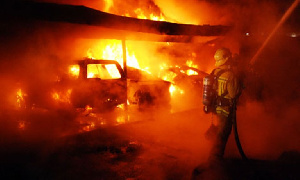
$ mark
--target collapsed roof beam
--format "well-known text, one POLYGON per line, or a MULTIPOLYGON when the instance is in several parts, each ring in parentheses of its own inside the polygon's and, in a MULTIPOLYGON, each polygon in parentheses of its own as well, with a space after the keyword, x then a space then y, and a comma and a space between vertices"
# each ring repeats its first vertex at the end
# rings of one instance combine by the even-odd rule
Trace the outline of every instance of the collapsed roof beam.
POLYGON ((25 2, 20 2, 11 6, 13 10, 11 15, 15 16, 18 18, 30 20, 35 20, 50 21, 71 23, 98 26, 120 30, 166 35, 175 35, 198 36, 221 36, 226 34, 231 28, 230 26, 226 26, 218 25, 214 26, 206 25, 201 25, 181 24, 166 22, 132 18, 115 15, 103 12, 90 8, 83 6, 68 5, 51 3, 25 2))

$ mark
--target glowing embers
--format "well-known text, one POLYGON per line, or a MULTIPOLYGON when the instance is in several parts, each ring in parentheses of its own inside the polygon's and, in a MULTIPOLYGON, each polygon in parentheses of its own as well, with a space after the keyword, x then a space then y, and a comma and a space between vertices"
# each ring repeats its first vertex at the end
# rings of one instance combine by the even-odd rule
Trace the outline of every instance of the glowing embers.
POLYGON ((23 89, 18 89, 16 93, 16 95, 17 101, 16 99, 17 107, 20 108, 26 108, 26 104, 25 99, 27 96, 28 95, 21 90, 23 89))
POLYGON ((82 128, 83 131, 89 131, 95 129, 95 125, 94 122, 86 122, 88 123, 84 123, 84 126, 82 128))
POLYGON ((25 130, 25 121, 19 121, 18 124, 18 129, 23 130, 25 130))
POLYGON ((79 109, 78 111, 81 111, 79 117, 78 116, 78 121, 81 127, 79 131, 80 132, 90 131, 96 129, 98 127, 106 124, 105 119, 101 117, 95 113, 93 113, 93 108, 91 106, 87 105, 84 109, 83 111, 79 109))
POLYGON ((85 108, 86 111, 89 112, 93 110, 94 109, 90 106, 88 104, 85 108))
POLYGON ((111 64, 88 64, 87 67, 87 78, 92 78, 109 79, 117 79, 121 78, 121 75, 119 71, 116 66, 117 65, 111 64))
POLYGON ((84 107, 86 108, 78 108, 77 110, 78 114, 77 121, 79 123, 80 127, 79 132, 83 132, 95 130, 105 126, 114 126, 122 124, 128 123, 129 121, 130 116, 126 113, 125 114, 124 109, 118 108, 111 112, 98 112, 97 109, 93 108, 89 105, 88 105, 84 107))
POLYGON ((56 102, 61 103, 65 103, 69 104, 71 103, 70 98, 72 91, 72 89, 69 89, 65 91, 56 91, 52 92, 52 97, 56 102))
MULTIPOLYGON (((116 106, 118 108, 122 110, 125 110, 126 104, 124 103, 122 104, 120 104, 116 106)), ((127 100, 127 105, 130 105, 130 103, 128 99, 127 100)))

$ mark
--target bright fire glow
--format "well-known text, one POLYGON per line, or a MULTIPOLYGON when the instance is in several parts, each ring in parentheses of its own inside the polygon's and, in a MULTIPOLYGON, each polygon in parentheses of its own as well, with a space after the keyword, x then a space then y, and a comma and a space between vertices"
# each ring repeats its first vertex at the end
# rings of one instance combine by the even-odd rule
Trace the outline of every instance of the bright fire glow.
POLYGON ((79 72, 80 68, 79 65, 72 65, 70 66, 69 67, 69 74, 74 77, 77 78, 79 77, 79 72))
MULTIPOLYGON (((159 75, 160 78, 166 81, 168 81, 174 84, 174 78, 178 75, 174 72, 170 71, 168 71, 169 68, 173 68, 173 66, 169 66, 166 64, 161 64, 160 67, 161 72, 164 72, 159 75)), ((185 70, 182 69, 181 70, 179 65, 175 65, 175 68, 179 68, 181 73, 186 74, 189 76, 192 75, 198 75, 198 72, 195 71, 191 69, 185 70)), ((186 61, 186 63, 187 67, 198 68, 198 65, 193 64, 193 61, 191 60, 186 61)))
MULTIPOLYGON (((160 69, 162 73, 162 74, 159 75, 160 78, 166 81, 168 81, 172 83, 169 89, 171 96, 175 96, 175 94, 181 94, 181 95, 185 93, 184 90, 180 89, 179 87, 174 84, 176 84, 174 80, 177 76, 176 72, 168 71, 169 68, 173 68, 173 66, 169 66, 166 64, 162 64, 160 65, 160 69)), ((187 76, 194 75, 198 75, 198 72, 195 71, 191 69, 186 70, 180 69, 180 67, 179 65, 175 65, 175 68, 178 68, 180 72, 181 73, 189 75, 187 76)), ((185 62, 188 67, 198 68, 198 66, 194 64, 192 60, 189 60, 185 62)))
MULTIPOLYGON (((137 8, 134 10, 135 16, 136 18, 141 19, 149 19, 155 21, 165 21, 164 15, 161 13, 158 15, 153 14, 155 13, 145 13, 143 9, 141 8, 137 8)), ((110 11, 111 9, 114 5, 114 1, 112 0, 104 0, 105 6, 104 11, 106 12, 113 13, 110 11)), ((128 14, 130 13, 125 13, 123 14, 118 14, 120 15, 128 17, 133 17, 128 14)))
MULTIPOLYGON (((90 48, 87 52, 88 58, 94 59, 98 59, 115 60, 123 67, 123 53, 122 44, 121 40, 110 39, 110 40, 104 39, 106 40, 101 40, 101 42, 95 46, 90 48)), ((163 14, 156 15, 153 13, 146 13, 142 8, 138 8, 134 10, 137 18, 142 19, 149 19, 157 21, 165 21, 163 14)), ((133 49, 129 49, 126 45, 126 54, 127 66, 133 67, 138 69, 142 69, 141 68, 136 57, 133 49)), ((174 79, 176 76, 175 72, 172 74, 168 74, 163 77, 159 77, 162 79, 169 82, 174 83, 174 79)), ((169 91, 171 95, 175 92, 181 94, 185 93, 179 87, 172 85, 170 86, 169 91)), ((113 5, 113 0, 105 0, 106 8, 108 11, 113 5)), ((88 78, 92 78, 96 76, 94 72, 88 72, 88 78)), ((150 74, 152 74, 149 68, 147 66, 144 70, 150 74)), ((187 66, 193 66, 193 62, 189 60, 187 66)), ((165 64, 160 68, 163 69, 170 67, 165 64)), ((113 76, 117 72, 111 71, 109 73, 113 76)), ((191 69, 187 74, 195 74, 191 69)), ((123 16, 131 17, 129 14, 123 14, 123 16)))
POLYGON ((95 77, 94 73, 91 73, 91 72, 87 74, 87 78, 94 78, 95 77))
MULTIPOLYGON (((119 108, 123 110, 125 110, 125 106, 126 104, 125 103, 117 105, 117 108, 119 108)), ((127 98, 127 105, 130 105, 130 103, 128 99, 127 98)))
MULTIPOLYGON (((192 60, 188 60, 186 63, 187 66, 195 68, 198 68, 198 66, 193 64, 193 61, 192 60)), ((190 69, 186 72, 188 76, 189 75, 198 75, 198 73, 197 72, 190 69)))
MULTIPOLYGON (((123 55, 122 44, 120 40, 112 39, 108 39, 110 40, 101 40, 101 42, 92 48, 89 49, 87 53, 88 58, 97 59, 113 60, 117 61, 123 68, 123 55)), ((140 69, 139 64, 134 54, 127 48, 126 49, 126 54, 127 66, 134 67, 138 69, 140 69)))
POLYGON ((178 93, 182 95, 183 93, 184 95, 184 90, 180 89, 178 86, 171 84, 170 88, 169 86, 169 91, 172 97, 173 96, 176 94, 178 94, 178 93))
POLYGON ((87 67, 87 78, 92 78, 109 79, 116 79, 121 78, 121 75, 117 68, 114 64, 109 64, 105 65, 101 64, 88 64, 87 67))
POLYGON ((173 93, 175 90, 176 89, 174 85, 172 83, 169 89, 170 94, 173 95, 173 93))
MULTIPOLYGON (((160 16, 157 16, 152 13, 147 17, 144 12, 141 8, 137 8, 134 12, 136 13, 138 19, 149 19, 155 21, 165 21, 165 19, 161 13, 160 16)), ((129 16, 128 14, 124 15, 128 17, 129 16)))
POLYGON ((104 0, 105 4, 105 10, 104 11, 108 12, 110 8, 114 5, 113 0, 104 0))

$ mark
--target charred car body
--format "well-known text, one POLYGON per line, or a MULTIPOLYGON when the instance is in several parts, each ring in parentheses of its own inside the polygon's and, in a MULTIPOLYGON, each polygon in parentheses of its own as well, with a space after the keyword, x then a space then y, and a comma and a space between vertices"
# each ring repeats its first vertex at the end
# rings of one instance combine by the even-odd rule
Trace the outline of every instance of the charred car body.
POLYGON ((153 106, 170 107, 170 96, 169 92, 170 82, 155 78, 139 69, 128 67, 128 74, 127 78, 124 71, 118 62, 113 60, 105 60, 83 59, 85 60, 80 60, 69 66, 69 71, 57 77, 56 81, 49 84, 44 88, 38 87, 39 91, 29 86, 22 91, 24 92, 18 91, 17 99, 19 107, 28 108, 43 108, 47 109, 56 108, 83 108, 90 107, 99 110, 109 110, 121 104, 127 103, 131 105, 138 105, 141 109, 153 106))

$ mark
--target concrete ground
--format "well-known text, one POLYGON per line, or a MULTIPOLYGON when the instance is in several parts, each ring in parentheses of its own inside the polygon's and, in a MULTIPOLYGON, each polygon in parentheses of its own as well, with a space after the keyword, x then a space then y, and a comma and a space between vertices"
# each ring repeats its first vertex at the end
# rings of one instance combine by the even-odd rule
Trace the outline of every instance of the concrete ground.
MULTIPOLYGON (((153 110, 141 112, 135 110, 131 110, 127 119, 123 111, 117 110, 112 113, 95 113, 84 111, 78 113, 58 111, 54 112, 43 111, 14 113, 8 112, 2 112, 1 117, 0 179, 128 179, 245 179, 249 180, 264 179, 268 180, 287 179, 295 180, 300 178, 299 168, 300 162, 300 156, 298 152, 285 152, 278 159, 270 160, 250 159, 247 163, 237 155, 226 156, 222 166, 207 167, 206 160, 208 155, 210 143, 204 135, 211 123, 210 116, 202 113, 200 108, 171 113, 153 110)), ((233 144, 230 138, 229 147, 233 144)))

